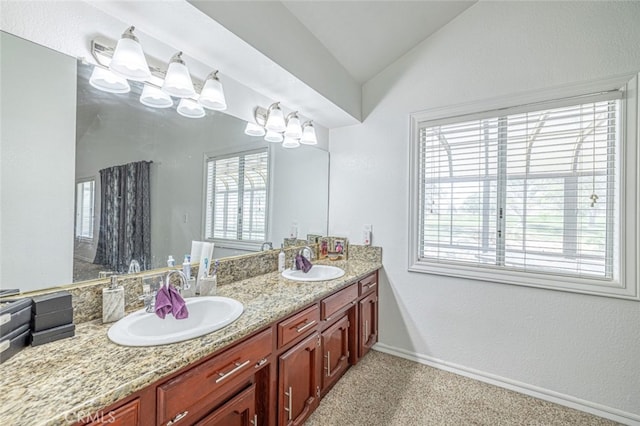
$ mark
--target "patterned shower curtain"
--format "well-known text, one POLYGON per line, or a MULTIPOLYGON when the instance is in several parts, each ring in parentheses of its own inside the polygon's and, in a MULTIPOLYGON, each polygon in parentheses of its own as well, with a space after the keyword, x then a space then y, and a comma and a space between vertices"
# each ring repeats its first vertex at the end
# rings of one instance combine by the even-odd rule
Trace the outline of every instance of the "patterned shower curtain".
POLYGON ((113 271, 119 273, 126 272, 132 259, 139 261, 142 270, 149 269, 151 261, 150 202, 150 162, 141 161, 113 167, 100 170, 101 192, 101 211, 98 244, 94 263, 103 265, 113 271))

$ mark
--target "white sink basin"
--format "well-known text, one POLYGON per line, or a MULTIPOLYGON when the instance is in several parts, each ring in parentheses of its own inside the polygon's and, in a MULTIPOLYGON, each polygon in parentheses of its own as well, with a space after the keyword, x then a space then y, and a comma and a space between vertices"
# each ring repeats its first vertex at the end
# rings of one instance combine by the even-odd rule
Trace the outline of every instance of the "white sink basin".
POLYGON ((287 269, 281 273, 284 278, 296 281, 323 281, 335 279, 341 277, 345 274, 345 271, 337 267, 325 265, 314 265, 307 274, 300 270, 287 269))
POLYGON ((198 297, 185 299, 189 314, 188 318, 179 320, 175 319, 170 313, 163 320, 154 313, 147 313, 144 309, 131 313, 114 324, 108 331, 108 337, 115 343, 126 346, 152 346, 168 344, 187 340, 204 335, 222 328, 233 322, 243 313, 244 307, 239 301, 226 297, 212 296, 208 297, 198 297))

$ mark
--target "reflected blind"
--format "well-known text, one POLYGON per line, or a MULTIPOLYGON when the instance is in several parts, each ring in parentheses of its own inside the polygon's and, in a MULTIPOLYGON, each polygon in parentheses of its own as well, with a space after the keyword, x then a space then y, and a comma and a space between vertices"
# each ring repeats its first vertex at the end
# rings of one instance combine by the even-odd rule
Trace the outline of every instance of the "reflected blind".
POLYGON ((89 180, 77 183, 76 190, 76 237, 84 239, 93 239, 95 214, 94 215, 95 197, 95 180, 89 180))
POLYGON ((615 91, 555 102, 508 109, 453 121, 422 123, 419 127, 419 259, 427 261, 556 274, 609 280, 613 278, 614 246, 619 210, 615 195, 619 184, 618 161, 620 92, 615 91))
POLYGON ((262 242, 266 239, 268 171, 268 151, 264 150, 247 152, 230 156, 209 158, 206 163, 206 200, 205 223, 205 237, 209 239, 222 239, 252 242, 262 242))

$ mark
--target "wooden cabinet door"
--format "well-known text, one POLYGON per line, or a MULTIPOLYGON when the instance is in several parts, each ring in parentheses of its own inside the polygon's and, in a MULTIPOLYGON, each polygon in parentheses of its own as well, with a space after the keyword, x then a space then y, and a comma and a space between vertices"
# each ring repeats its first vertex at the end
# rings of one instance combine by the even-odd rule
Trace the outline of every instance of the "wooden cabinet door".
POLYGON ((93 416, 95 418, 86 426, 112 425, 117 426, 137 426, 142 425, 140 413, 140 399, 136 399, 114 410, 107 412, 99 412, 93 416))
POLYGON ((320 335, 316 332, 280 356, 278 361, 279 371, 278 380, 279 384, 278 407, 278 424, 282 426, 289 425, 301 425, 317 406, 319 401, 320 387, 320 365, 321 361, 320 344, 320 335))
POLYGON ((348 316, 346 315, 330 327, 325 330, 321 335, 323 361, 322 376, 322 390, 323 392, 334 383, 346 370, 349 364, 349 330, 350 324, 348 316))
POLYGON ((222 406, 197 423, 196 426, 257 426, 256 406, 255 393, 255 383, 234 397, 222 406))
POLYGON ((378 325, 378 311, 377 302, 378 304, 377 294, 374 292, 362 299, 359 303, 359 357, 362 358, 377 341, 378 325))

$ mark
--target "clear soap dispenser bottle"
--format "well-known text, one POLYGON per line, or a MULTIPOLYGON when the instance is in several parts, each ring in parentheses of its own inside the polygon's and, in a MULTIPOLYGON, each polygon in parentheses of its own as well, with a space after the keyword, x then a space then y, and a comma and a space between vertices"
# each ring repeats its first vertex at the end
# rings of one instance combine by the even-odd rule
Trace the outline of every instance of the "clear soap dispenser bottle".
POLYGON ((118 276, 112 275, 109 287, 102 290, 102 295, 103 307, 102 311, 103 315, 103 323, 108 323, 117 321, 124 317, 125 299, 123 286, 118 286, 118 276))
POLYGON ((279 272, 283 272, 285 268, 286 258, 286 257, 283 246, 285 245, 281 244, 281 250, 278 256, 278 270, 279 272))

